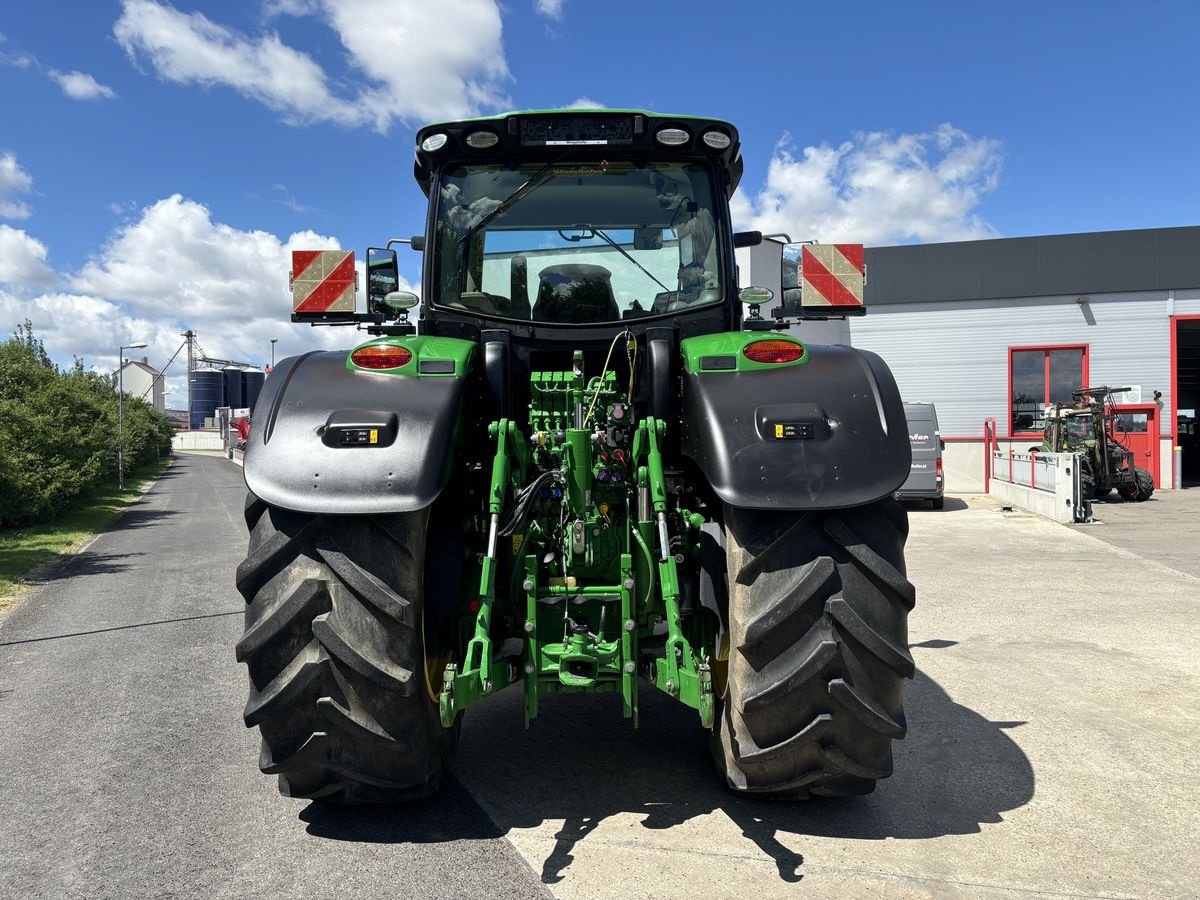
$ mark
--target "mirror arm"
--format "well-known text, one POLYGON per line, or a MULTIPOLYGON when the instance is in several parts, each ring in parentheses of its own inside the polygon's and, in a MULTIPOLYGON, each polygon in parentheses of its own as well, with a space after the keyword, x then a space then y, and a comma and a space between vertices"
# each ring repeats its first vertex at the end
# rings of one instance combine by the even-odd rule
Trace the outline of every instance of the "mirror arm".
POLYGON ((408 244, 414 251, 423 251, 425 248, 425 238, 422 236, 415 236, 408 238, 395 238, 389 239, 385 245, 387 249, 391 249, 392 245, 397 244, 408 244))

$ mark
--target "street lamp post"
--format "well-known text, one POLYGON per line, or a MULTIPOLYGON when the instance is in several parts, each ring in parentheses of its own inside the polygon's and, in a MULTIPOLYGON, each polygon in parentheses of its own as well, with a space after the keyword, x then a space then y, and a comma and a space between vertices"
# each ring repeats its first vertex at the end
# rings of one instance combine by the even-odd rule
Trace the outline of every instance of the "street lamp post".
POLYGON ((271 368, 274 369, 275 359, 275 345, 279 339, 270 339, 271 349, 271 368))
POLYGON ((117 454, 118 458, 118 489, 122 491, 124 486, 123 471, 123 372, 124 362, 123 353, 124 349, 139 349, 144 348, 148 345, 143 342, 119 346, 118 392, 118 448, 117 454))
MULTIPOLYGON (((162 392, 164 410, 163 408, 163 412, 165 416, 166 404, 166 397, 174 391, 170 388, 164 388, 162 392)), ((160 454, 158 440, 155 441, 156 459, 156 464, 160 463, 160 454)), ((165 377, 161 375, 157 377, 161 380, 165 377)))

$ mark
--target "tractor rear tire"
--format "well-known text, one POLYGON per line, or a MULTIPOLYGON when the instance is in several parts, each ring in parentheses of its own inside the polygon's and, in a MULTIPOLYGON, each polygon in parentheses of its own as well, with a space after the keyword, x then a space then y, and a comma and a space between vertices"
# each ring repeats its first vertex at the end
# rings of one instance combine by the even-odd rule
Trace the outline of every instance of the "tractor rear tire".
POLYGON ((248 665, 251 688, 244 715, 247 727, 258 727, 263 741, 259 764, 264 773, 278 775, 280 792, 287 796, 344 804, 408 801, 436 793, 451 754, 457 729, 444 729, 427 686, 423 640, 423 589, 428 511, 373 517, 312 516, 272 507, 250 494, 245 509, 250 536, 248 556, 237 569, 237 585, 246 600, 245 631, 236 648, 237 660, 248 665))
POLYGON ((1154 491, 1154 484, 1152 475, 1145 469, 1135 467, 1135 482, 1121 485, 1118 489, 1119 494, 1127 501, 1143 502, 1149 499, 1154 491))
POLYGON ((906 734, 901 686, 916 670, 907 646, 907 617, 915 602, 915 590, 905 575, 904 546, 908 531, 907 512, 890 497, 859 508, 803 513, 726 508, 726 545, 729 586, 730 654, 727 685, 714 742, 714 754, 730 788, 736 791, 799 796, 854 796, 868 793, 892 771, 892 741, 906 734))

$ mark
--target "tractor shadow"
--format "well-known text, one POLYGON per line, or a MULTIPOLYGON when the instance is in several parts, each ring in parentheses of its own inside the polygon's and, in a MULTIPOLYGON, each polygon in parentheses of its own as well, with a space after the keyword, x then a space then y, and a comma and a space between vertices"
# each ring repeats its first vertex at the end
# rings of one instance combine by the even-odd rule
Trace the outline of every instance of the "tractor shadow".
MULTIPOLYGON (((398 810, 361 813, 310 806, 300 815, 313 835, 342 840, 439 842, 452 839, 497 837, 515 829, 534 829, 548 820, 564 821, 539 873, 544 884, 557 884, 579 853, 586 853, 586 839, 604 820, 620 814, 640 816, 643 829, 666 830, 717 811, 723 813, 760 852, 775 863, 782 882, 802 879, 803 855, 789 848, 809 836, 875 840, 916 840, 979 832, 984 824, 1001 822, 1003 813, 1025 805, 1034 795, 1035 776, 1028 758, 1006 732, 1025 723, 991 721, 952 700, 934 681, 919 672, 905 693, 910 736, 896 745, 894 777, 881 782, 874 795, 850 800, 813 799, 806 802, 739 796, 727 791, 716 772, 694 712, 644 686, 640 697, 641 728, 636 731, 622 718, 614 697, 557 695, 543 698, 541 714, 529 730, 523 730, 520 691, 509 691, 470 711, 465 718, 461 743, 452 770, 455 775, 438 799, 398 810)), ((933 641, 923 646, 940 650, 953 642, 933 641)))
POLYGON ((945 496, 943 509, 938 510, 934 509, 928 500, 903 500, 902 505, 911 513, 925 512, 941 514, 945 513, 969 510, 971 506, 965 501, 957 497, 945 496))

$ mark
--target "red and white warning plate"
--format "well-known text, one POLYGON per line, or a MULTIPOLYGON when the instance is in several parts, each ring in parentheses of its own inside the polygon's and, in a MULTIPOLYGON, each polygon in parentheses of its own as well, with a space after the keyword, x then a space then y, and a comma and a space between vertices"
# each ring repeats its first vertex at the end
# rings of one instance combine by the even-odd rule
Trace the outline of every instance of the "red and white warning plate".
POLYGON ((355 272, 353 251, 333 250, 295 250, 292 254, 292 280, 293 312, 300 313, 355 312, 355 272))
POLYGON ((813 306, 832 307, 862 307, 864 302, 864 268, 862 244, 805 245, 802 251, 800 273, 802 281, 802 306, 807 307, 813 306))

